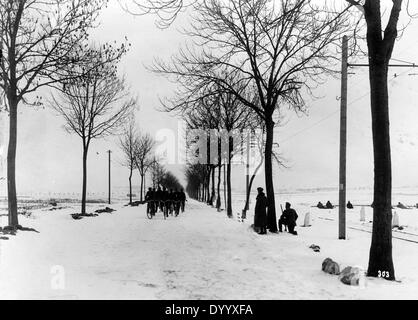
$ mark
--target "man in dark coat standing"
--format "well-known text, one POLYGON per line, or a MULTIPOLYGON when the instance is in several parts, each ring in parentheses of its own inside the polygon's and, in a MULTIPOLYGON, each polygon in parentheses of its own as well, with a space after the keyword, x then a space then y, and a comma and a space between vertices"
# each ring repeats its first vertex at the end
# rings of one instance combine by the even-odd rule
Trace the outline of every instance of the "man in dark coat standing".
POLYGON ((259 187, 258 189, 257 187, 258 194, 256 200, 255 210, 254 221, 254 227, 256 231, 257 227, 260 231, 259 234, 266 234, 267 220, 267 216, 266 209, 268 205, 267 203, 267 199, 263 191, 263 188, 259 187))

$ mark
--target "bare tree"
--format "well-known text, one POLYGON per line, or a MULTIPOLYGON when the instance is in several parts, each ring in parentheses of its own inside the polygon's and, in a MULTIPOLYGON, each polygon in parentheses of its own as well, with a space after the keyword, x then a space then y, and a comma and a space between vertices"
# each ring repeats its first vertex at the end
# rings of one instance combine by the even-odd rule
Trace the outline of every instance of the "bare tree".
POLYGON ((264 157, 265 135, 265 131, 263 127, 262 130, 259 134, 255 134, 255 127, 250 132, 251 136, 246 139, 251 140, 246 144, 249 145, 249 149, 246 148, 245 152, 250 152, 255 146, 257 149, 257 151, 260 157, 259 163, 258 163, 253 172, 249 181, 246 192, 246 199, 244 207, 242 212, 246 212, 249 207, 249 203, 252 186, 254 180, 264 162, 264 157))
POLYGON ((123 134, 119 141, 119 143, 124 155, 124 160, 123 165, 129 169, 129 204, 132 204, 132 178, 133 172, 136 167, 136 161, 135 163, 136 156, 135 152, 138 144, 138 135, 135 122, 132 119, 124 129, 123 134))
POLYGON ((166 173, 164 168, 162 164, 161 163, 160 159, 154 156, 153 160, 152 158, 152 163, 150 168, 151 172, 151 179, 153 187, 156 188, 161 185, 162 185, 162 180, 164 176, 165 172, 166 173))
POLYGON ((402 6, 402 0, 392 0, 392 6, 386 26, 382 26, 381 0, 367 0, 363 1, 347 0, 350 4, 355 6, 363 12, 367 27, 367 42, 369 62, 369 79, 371 91, 372 132, 373 138, 374 162, 374 187, 373 210, 373 229, 368 268, 368 276, 376 277, 380 276, 389 280, 395 280, 395 273, 392 255, 392 182, 389 116, 388 81, 388 69, 395 42, 398 36, 398 22, 402 6))
MULTIPOLYGON (((259 118, 255 118, 253 121, 248 124, 249 130, 246 131, 248 135, 243 141, 245 142, 246 146, 243 148, 245 153, 249 152, 250 160, 259 160, 253 171, 249 180, 246 192, 246 199, 244 207, 242 212, 246 212, 249 207, 249 200, 254 180, 262 166, 264 162, 264 151, 266 138, 265 125, 263 120, 259 118), (253 159, 252 153, 258 154, 258 159, 253 159)), ((280 167, 287 168, 285 160, 279 152, 280 148, 278 143, 274 143, 273 147, 272 156, 275 161, 280 167)), ((277 127, 283 124, 283 117, 279 115, 275 121, 277 127)))
MULTIPOLYGON (((189 88, 190 92, 195 92, 197 96, 186 96, 178 95, 175 100, 170 100, 165 106, 166 111, 180 111, 187 124, 190 129, 200 129, 207 130, 207 138, 206 149, 207 155, 206 164, 208 167, 208 175, 205 179, 205 185, 208 190, 211 183, 212 191, 207 190, 206 195, 208 200, 208 204, 213 205, 213 201, 215 196, 215 172, 216 166, 220 170, 223 162, 226 166, 227 170, 227 198, 226 209, 228 217, 232 217, 232 200, 231 181, 232 165, 231 163, 235 153, 239 152, 242 146, 241 142, 242 136, 241 132, 250 127, 250 125, 258 116, 250 109, 242 105, 237 96, 217 85, 205 87, 204 90, 195 90, 192 84, 189 88), (218 139, 218 146, 210 144, 212 139, 218 139), (226 154, 223 154, 222 145, 227 146, 226 154)), ((220 171, 218 172, 218 198, 220 201, 220 171)), ((239 92, 243 93, 246 88, 241 88, 239 92)), ((218 200, 218 209, 220 204, 218 200)))
POLYGON ((95 22, 101 8, 106 4, 108 0, 98 0, 92 1, 82 0, 3 0, 0 3, 0 87, 5 93, 9 115, 9 140, 7 164, 9 226, 14 228, 18 226, 17 202, 16 193, 16 168, 17 124, 18 106, 23 103, 34 104, 40 101, 29 101, 30 94, 36 91, 41 87, 52 86, 62 79, 62 73, 86 59, 83 55, 79 54, 88 36, 89 29, 95 26, 95 22))
POLYGON ((154 159, 152 153, 152 151, 155 145, 155 141, 150 134, 140 134, 138 137, 138 141, 135 152, 135 163, 140 175, 141 180, 140 185, 140 201, 143 201, 144 187, 144 182, 145 176, 148 170, 153 164, 154 159))
POLYGON ((192 1, 188 2, 183 0, 119 0, 119 2, 124 9, 128 12, 134 15, 154 14, 157 15, 158 19, 156 22, 157 26, 161 28, 166 28, 172 24, 179 14, 183 8, 190 6, 193 2, 192 1))
POLYGON ((172 174, 172 173, 168 171, 168 172, 165 173, 162 178, 162 185, 168 189, 178 190, 182 189, 182 187, 177 177, 172 174))
POLYGON ((277 227, 273 177, 272 154, 274 142, 274 114, 277 109, 288 106, 297 111, 304 111, 305 105, 302 92, 311 93, 311 88, 324 80, 327 72, 333 71, 330 67, 338 62, 336 52, 332 44, 339 43, 342 35, 353 29, 351 18, 346 11, 332 10, 324 5, 317 5, 307 0, 285 0, 281 1, 259 0, 248 0, 228 1, 208 0, 196 6, 197 14, 189 34, 194 38, 196 45, 195 49, 182 50, 169 64, 157 60, 155 71, 170 76, 181 85, 185 96, 190 95, 189 87, 190 83, 195 83, 195 87, 205 88, 212 83, 216 83, 236 96, 240 103, 253 110, 264 120, 266 128, 265 163, 266 188, 268 201, 268 227, 270 231, 277 232, 277 227), (258 99, 256 103, 238 90, 243 87, 252 87, 256 89, 258 99), (235 81, 231 81, 225 74, 233 75, 235 81))
POLYGON ((205 197, 205 193, 204 180, 207 176, 208 168, 206 165, 198 163, 192 164, 189 163, 187 167, 185 172, 187 183, 186 190, 190 197, 199 201, 203 201, 205 197))
POLYGON ((81 138, 83 147, 83 154, 82 158, 83 170, 82 199, 81 214, 86 214, 87 169, 87 161, 88 151, 92 140, 105 137, 118 132, 119 127, 130 118, 132 109, 137 102, 130 97, 124 81, 117 76, 117 63, 114 61, 109 62, 109 57, 119 53, 102 46, 100 49, 90 49, 90 71, 83 76, 72 80, 64 81, 61 90, 61 94, 59 98, 53 96, 51 105, 64 119, 66 123, 64 127, 68 133, 75 133, 81 138))
POLYGON ((216 154, 216 150, 212 150, 211 140, 213 131, 216 127, 220 126, 220 119, 213 116, 211 109, 216 106, 212 101, 208 103, 207 99, 202 98, 194 101, 190 101, 172 108, 166 108, 166 111, 176 111, 180 110, 183 120, 185 120, 187 126, 187 130, 193 130, 197 129, 205 132, 206 139, 206 144, 201 146, 206 152, 206 159, 202 159, 207 167, 207 176, 204 177, 204 183, 206 199, 208 205, 213 205, 215 194, 214 175, 217 165, 213 163, 212 159, 216 154), (210 184, 212 187, 212 191, 209 191, 210 184), (212 176, 212 184, 210 180, 212 176))

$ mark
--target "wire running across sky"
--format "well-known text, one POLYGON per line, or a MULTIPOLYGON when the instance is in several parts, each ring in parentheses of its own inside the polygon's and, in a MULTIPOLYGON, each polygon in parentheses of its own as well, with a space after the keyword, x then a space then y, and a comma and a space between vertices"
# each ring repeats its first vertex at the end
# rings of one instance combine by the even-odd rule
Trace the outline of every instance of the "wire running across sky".
MULTIPOLYGON (((327 115, 311 125, 282 140, 281 139, 281 143, 284 143, 289 141, 295 137, 303 133, 308 131, 313 128, 317 126, 323 122, 329 119, 338 114, 339 114, 340 110, 341 109, 338 109, 327 115)), ((354 106, 354 107, 358 107, 355 103, 366 97, 370 95, 370 90, 367 91, 367 92, 356 98, 350 102, 349 102, 347 106, 355 105, 354 106)), ((394 80, 411 71, 415 67, 411 67, 402 72, 398 74, 395 73, 393 77, 387 82, 391 84, 394 80)))

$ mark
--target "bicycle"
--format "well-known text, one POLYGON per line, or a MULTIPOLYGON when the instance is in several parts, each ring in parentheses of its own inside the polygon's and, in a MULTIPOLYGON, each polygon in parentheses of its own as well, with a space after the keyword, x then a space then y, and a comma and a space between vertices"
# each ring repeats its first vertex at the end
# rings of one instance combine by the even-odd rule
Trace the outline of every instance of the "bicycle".
POLYGON ((179 214, 181 206, 181 201, 175 201, 174 204, 174 208, 175 216, 177 217, 179 214))
POLYGON ((156 212, 154 202, 156 201, 150 200, 145 201, 147 202, 147 215, 148 219, 152 219, 156 212))

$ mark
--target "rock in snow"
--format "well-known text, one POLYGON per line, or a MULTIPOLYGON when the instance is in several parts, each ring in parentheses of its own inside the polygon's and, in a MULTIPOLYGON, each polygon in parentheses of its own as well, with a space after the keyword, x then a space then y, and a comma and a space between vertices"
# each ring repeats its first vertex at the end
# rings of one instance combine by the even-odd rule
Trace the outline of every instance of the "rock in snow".
POLYGON ((325 273, 333 274, 337 275, 340 274, 340 268, 338 264, 330 258, 327 258, 323 261, 322 266, 322 271, 327 272, 325 273))
POLYGON ((343 283, 347 285, 358 286, 365 278, 365 271, 358 267, 351 267, 349 266, 344 269, 339 276, 339 280, 343 283))
POLYGON ((313 244, 308 248, 314 249, 312 250, 315 252, 320 252, 320 246, 313 244))

